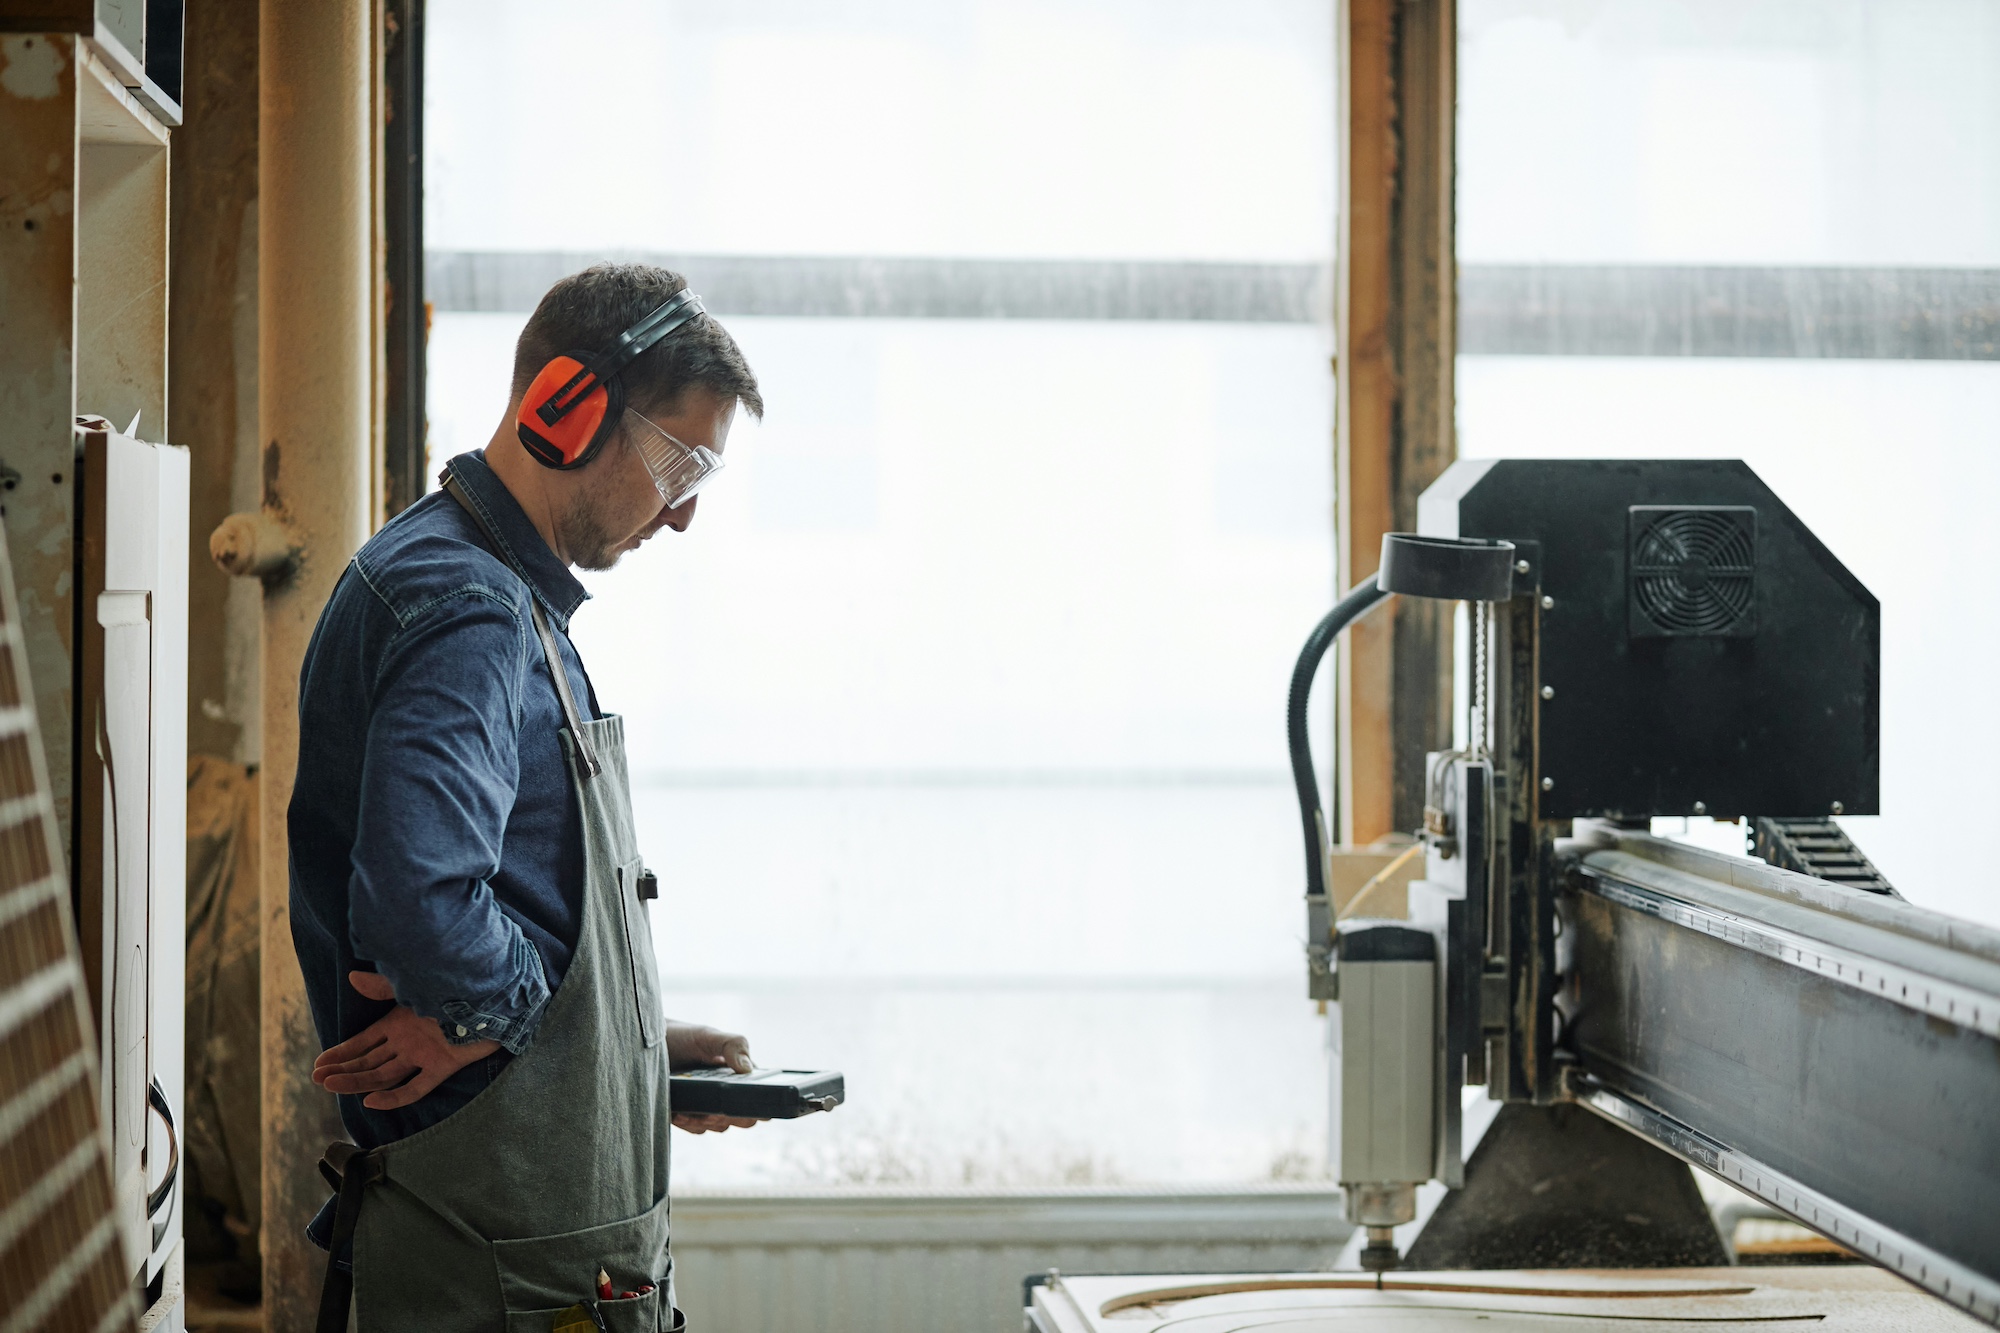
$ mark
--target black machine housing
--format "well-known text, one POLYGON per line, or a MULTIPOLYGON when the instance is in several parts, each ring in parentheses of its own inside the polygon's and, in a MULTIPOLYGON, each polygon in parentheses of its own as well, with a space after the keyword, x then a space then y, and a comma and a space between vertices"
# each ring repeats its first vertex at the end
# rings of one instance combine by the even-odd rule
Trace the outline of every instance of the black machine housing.
POLYGON ((1433 847, 1432 874, 1462 906, 1438 917, 1446 948, 1447 1077, 1486 1085, 1494 1098, 1548 1104, 1562 1099, 1566 1013, 1577 1011, 1562 919, 1573 910, 1557 843, 1580 817, 1641 826, 1657 815, 1817 821, 1879 811, 1879 603, 1741 461, 1466 460, 1454 465, 1420 497, 1419 528, 1425 536, 1506 540, 1518 548, 1512 598, 1490 606, 1491 754, 1434 754, 1426 838, 1433 847))
POLYGON ((1523 547, 1533 573, 1517 577, 1517 589, 1537 584, 1537 815, 1543 819, 1706 815, 1806 817, 1879 812, 1879 602, 1741 461, 1490 460, 1456 464, 1420 498, 1420 529, 1425 535, 1505 539, 1523 547))
MULTIPOLYGON (((1710 1267, 1732 1256, 1687 1167, 1703 1170, 1997 1329, 2000 1322, 2000 932, 1909 903, 1849 837, 1842 817, 1877 810, 1880 617, 1875 600, 1741 462, 1460 462, 1420 498, 1422 536, 1510 543, 1512 582, 1469 606, 1473 664, 1465 740, 1423 764, 1422 877, 1407 884, 1407 922, 1435 940, 1434 1002, 1381 1006, 1365 972, 1342 1019, 1340 1108, 1353 1090, 1371 1116, 1419 1101, 1414 1079, 1374 1076, 1431 1067, 1429 1178, 1448 1187, 1407 1256, 1417 1269, 1710 1267), (1649 833, 1654 817, 1742 816, 1753 847, 1717 850, 1649 833), (1459 1109, 1466 1084, 1502 1102, 1468 1157, 1459 1109)), ((1364 1144, 1340 1177, 1377 1267, 1396 1262, 1393 1227, 1416 1216, 1415 1184, 1365 1176, 1415 1173, 1418 1154, 1370 1156, 1364 1144)), ((1413 654, 1397 675, 1428 691, 1429 658, 1413 654)), ((1332 918, 1342 943, 1367 923, 1332 918)))

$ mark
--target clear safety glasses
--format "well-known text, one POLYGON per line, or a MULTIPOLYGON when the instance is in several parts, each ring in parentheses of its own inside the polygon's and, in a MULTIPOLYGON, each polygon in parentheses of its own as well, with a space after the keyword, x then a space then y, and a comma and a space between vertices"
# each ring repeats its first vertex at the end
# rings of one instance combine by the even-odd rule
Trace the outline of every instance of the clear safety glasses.
POLYGON ((641 458, 662 499, 669 508, 677 508, 691 499, 724 465, 723 457, 706 447, 688 444, 665 432, 634 409, 627 408, 624 415, 629 439, 641 458))

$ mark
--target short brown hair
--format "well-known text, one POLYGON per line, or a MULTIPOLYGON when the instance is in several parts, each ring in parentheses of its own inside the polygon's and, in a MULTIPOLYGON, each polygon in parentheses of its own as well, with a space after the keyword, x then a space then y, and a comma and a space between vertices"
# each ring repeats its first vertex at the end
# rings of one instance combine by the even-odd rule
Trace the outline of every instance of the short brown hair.
MULTIPOLYGON (((654 265, 605 263, 561 279, 544 296, 522 330, 515 351, 512 392, 518 399, 548 362, 558 356, 601 348, 689 284, 682 275, 654 265)), ((764 406, 755 376, 732 336, 712 317, 704 313, 639 355, 621 374, 628 405, 643 411, 669 411, 691 387, 703 387, 726 400, 733 399, 761 420, 764 406)))

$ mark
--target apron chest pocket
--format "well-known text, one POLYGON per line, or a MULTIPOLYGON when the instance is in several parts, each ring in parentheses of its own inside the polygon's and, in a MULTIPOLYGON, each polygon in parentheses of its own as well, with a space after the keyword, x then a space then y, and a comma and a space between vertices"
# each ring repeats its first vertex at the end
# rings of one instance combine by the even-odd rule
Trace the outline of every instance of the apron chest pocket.
POLYGON ((658 1045, 663 1037, 663 1016, 660 989, 647 905, 640 895, 640 879, 644 871, 642 858, 636 858, 618 867, 617 890, 621 903, 627 955, 639 1026, 644 1044, 648 1048, 658 1045))
POLYGON ((601 1267, 610 1275, 614 1291, 633 1290, 650 1281, 656 1290, 633 1299, 600 1301, 598 1307, 612 1333, 653 1333, 670 1325, 664 1278, 642 1276, 668 1272, 669 1200, 664 1197, 638 1217, 564 1234, 490 1242, 504 1306, 508 1333, 549 1333, 560 1313, 578 1303, 597 1299, 595 1276, 601 1267))

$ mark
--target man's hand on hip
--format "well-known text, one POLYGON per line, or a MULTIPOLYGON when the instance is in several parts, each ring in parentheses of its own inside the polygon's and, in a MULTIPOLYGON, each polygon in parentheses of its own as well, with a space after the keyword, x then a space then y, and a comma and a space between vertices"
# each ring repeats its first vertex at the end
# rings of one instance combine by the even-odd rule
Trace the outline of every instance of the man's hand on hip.
MULTIPOLYGON (((497 1041, 483 1040, 455 1045, 447 1041, 439 1022, 400 1005, 347 1041, 321 1052, 312 1073, 314 1083, 336 1094, 367 1094, 362 1105, 375 1110, 394 1110, 419 1101, 453 1073, 502 1049, 497 1041)), ((356 991, 373 1000, 394 1001, 394 992, 388 980, 375 972, 352 971, 347 978, 356 991)))
MULTIPOLYGON (((694 1068, 728 1068, 738 1073, 750 1073, 755 1068, 749 1054, 747 1038, 705 1025, 676 1022, 667 1022, 665 1035, 670 1068, 676 1071, 694 1068)), ((732 1127, 752 1127, 762 1122, 756 1119, 725 1116, 674 1114, 674 1126, 691 1133, 723 1132, 732 1127)))

